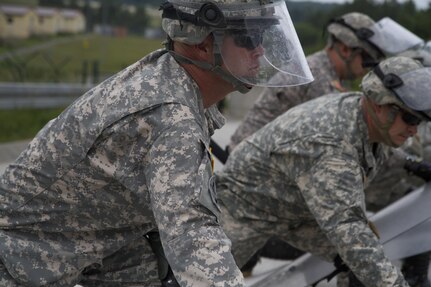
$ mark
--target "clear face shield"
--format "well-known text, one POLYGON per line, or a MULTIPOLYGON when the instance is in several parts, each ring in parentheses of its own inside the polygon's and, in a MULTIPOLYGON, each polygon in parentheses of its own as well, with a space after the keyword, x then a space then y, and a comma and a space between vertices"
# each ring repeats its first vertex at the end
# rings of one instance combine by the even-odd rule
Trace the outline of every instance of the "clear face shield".
POLYGON ((300 85, 311 82, 313 78, 284 1, 280 1, 273 4, 261 6, 246 10, 224 11, 228 28, 223 30, 223 37, 215 37, 223 62, 223 67, 237 79, 246 84, 252 86, 274 87, 300 85))
POLYGON ((431 67, 427 67, 408 72, 404 74, 398 76, 401 82, 399 86, 393 88, 393 90, 404 104, 412 110, 417 111, 431 118, 431 89, 429 88, 429 84, 431 80, 431 67))
POLYGON ((369 28, 374 33, 368 40, 378 47, 388 56, 392 55, 396 55, 406 50, 411 49, 415 47, 423 45, 424 41, 416 35, 411 32, 391 19, 386 17, 379 21, 369 28))
POLYGON ((431 41, 429 41, 425 44, 424 49, 427 50, 430 54, 431 52, 431 41))

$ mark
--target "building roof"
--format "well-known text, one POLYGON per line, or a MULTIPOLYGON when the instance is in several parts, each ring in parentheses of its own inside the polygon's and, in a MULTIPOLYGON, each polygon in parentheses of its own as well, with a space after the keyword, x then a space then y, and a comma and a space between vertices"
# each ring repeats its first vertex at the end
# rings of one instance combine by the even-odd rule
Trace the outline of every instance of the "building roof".
POLYGON ((21 16, 26 14, 32 10, 28 7, 15 5, 0 5, 0 11, 7 15, 12 15, 21 16))
POLYGON ((80 11, 72 9, 62 9, 60 12, 64 18, 75 18, 83 14, 80 11))
POLYGON ((35 11, 38 16, 44 17, 48 17, 53 16, 59 11, 55 8, 47 7, 37 7, 36 6, 35 11))

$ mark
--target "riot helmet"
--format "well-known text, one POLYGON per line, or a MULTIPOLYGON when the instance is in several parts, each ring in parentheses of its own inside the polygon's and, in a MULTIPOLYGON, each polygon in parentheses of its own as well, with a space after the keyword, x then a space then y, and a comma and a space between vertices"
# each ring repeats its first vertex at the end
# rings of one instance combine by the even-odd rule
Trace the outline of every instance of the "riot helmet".
POLYGON ((353 12, 344 15, 338 18, 332 19, 327 27, 328 32, 347 46, 351 48, 362 48, 371 58, 364 66, 374 66, 386 56, 393 56, 413 47, 423 44, 423 40, 411 32, 391 19, 387 17, 375 22, 369 17, 361 13, 353 12))
POLYGON ((399 56, 403 56, 412 58, 419 61, 426 67, 431 67, 431 46, 429 50, 425 45, 421 47, 414 49, 410 49, 406 51, 399 54, 399 56))
POLYGON ((431 89, 429 89, 429 83, 431 80, 431 67, 425 67, 419 62, 411 58, 399 56, 386 59, 380 63, 364 77, 361 84, 361 88, 365 96, 378 105, 394 105, 410 113, 419 119, 428 121, 431 120, 431 89))
POLYGON ((348 47, 354 49, 362 49, 372 58, 367 61, 378 62, 385 57, 383 53, 377 46, 367 40, 372 34, 370 28, 376 23, 370 17, 364 14, 356 12, 351 12, 337 18, 331 19, 326 29, 327 29, 328 33, 344 44, 348 47))
POLYGON ((373 34, 368 40, 375 45, 387 56, 393 56, 397 55, 402 52, 413 48, 422 46, 424 43, 423 39, 422 39, 393 20, 389 17, 385 17, 380 20, 374 25, 370 28, 373 34))
POLYGON ((208 35, 212 34, 214 41, 214 64, 192 60, 177 54, 168 47, 171 54, 179 61, 191 63, 204 69, 211 70, 231 83, 241 92, 247 92, 252 85, 271 87, 305 84, 313 80, 304 54, 284 1, 280 0, 214 0, 210 2, 206 0, 170 0, 161 6, 162 12, 162 27, 167 34, 168 40, 181 42, 192 45, 202 43, 208 35), (235 46, 249 50, 260 48, 262 53, 257 62, 248 73, 236 73, 237 65, 248 65, 244 62, 232 61, 228 50, 223 45, 226 38, 232 39, 235 46), (279 73, 286 74, 282 82, 280 77, 273 77, 279 73))

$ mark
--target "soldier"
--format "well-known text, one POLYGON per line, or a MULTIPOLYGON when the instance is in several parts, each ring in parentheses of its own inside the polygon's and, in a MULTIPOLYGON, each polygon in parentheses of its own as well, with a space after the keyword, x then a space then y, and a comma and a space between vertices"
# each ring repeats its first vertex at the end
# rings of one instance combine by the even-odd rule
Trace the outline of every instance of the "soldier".
MULTIPOLYGON (((332 20, 326 28, 329 35, 327 45, 325 49, 307 57, 308 63, 315 79, 311 84, 292 87, 266 88, 257 100, 231 138, 228 149, 231 150, 246 137, 252 134, 272 120, 294 106, 322 95, 346 91, 340 82, 361 78, 367 71, 366 67, 374 65, 381 60, 388 54, 395 54, 421 42, 422 40, 389 18, 384 18, 376 23, 368 16, 360 13, 352 12, 332 20)), ((242 268, 245 276, 249 275, 256 264, 260 255, 272 258, 285 259, 293 259, 302 253, 293 249, 279 239, 274 238, 269 241, 267 245, 242 268)))
MULTIPOLYGON (((244 139, 292 107, 325 94, 340 92, 345 92, 346 90, 341 83, 344 80, 350 80, 362 77, 366 71, 362 63, 369 62, 377 62, 383 58, 383 54, 376 46, 372 45, 365 39, 359 38, 355 31, 368 28, 376 23, 365 14, 354 12, 345 14, 332 22, 326 27, 329 36, 325 48, 307 57, 307 61, 315 80, 309 84, 305 85, 290 87, 265 88, 232 136, 228 148, 229 152, 244 139), (347 23, 350 27, 345 26, 341 23, 347 23)), ((272 258, 293 259, 302 254, 302 252, 293 248, 277 238, 272 238, 264 248, 256 253, 245 266, 241 269, 245 276, 249 276, 261 255, 272 258)))
POLYGON ((332 261, 339 256, 365 286, 409 286, 406 281, 394 265, 385 257, 382 247, 367 218, 365 207, 364 189, 385 159, 385 146, 398 147, 417 132, 417 126, 422 120, 431 120, 431 94, 427 86, 431 77, 431 69, 410 58, 394 57, 383 61, 364 77, 361 85, 362 93, 345 93, 320 97, 291 109, 246 139, 235 148, 217 179, 217 189, 222 209, 222 224, 226 234, 232 241, 232 252, 240 268, 271 236, 277 236, 297 248, 332 261))
MULTIPOLYGON (((376 212, 393 202, 399 199, 412 190, 418 187, 430 179, 429 174, 425 173, 422 177, 412 176, 412 169, 421 164, 420 168, 424 171, 429 170, 430 166, 425 165, 431 161, 429 150, 430 146, 430 123, 418 126, 418 136, 409 139, 403 147, 396 151, 397 153, 392 156, 386 161, 381 169, 377 174, 375 178, 365 190, 366 204, 369 211, 376 212), (397 162, 403 162, 405 157, 412 158, 408 161, 409 165, 401 165, 397 162)), ((428 272, 431 254, 428 252, 410 257, 403 260, 401 269, 403 274, 410 285, 416 287, 431 287, 428 277, 428 272)), ((410 49, 400 54, 420 61, 426 67, 431 67, 431 52, 426 49, 426 46, 422 46, 415 49, 410 49)))
POLYGON ((355 12, 331 20, 326 29, 329 35, 325 49, 308 56, 307 60, 315 80, 307 85, 293 87, 265 88, 231 138, 229 151, 245 138, 292 107, 304 102, 325 94, 347 91, 340 83, 345 80, 352 80, 361 78, 367 71, 366 67, 373 66, 385 56, 397 54, 421 42, 422 40, 389 18, 385 18, 376 23, 369 16, 355 12))
POLYGON ((290 73, 292 85, 313 80, 283 1, 233 0, 172 0, 163 5, 163 27, 168 36, 167 48, 152 53, 87 92, 41 130, 17 160, 7 168, 1 179, 0 194, 0 286, 73 286, 79 283, 85 286, 176 286, 171 271, 181 286, 244 286, 243 278, 230 253, 230 242, 219 225, 219 209, 214 199, 214 183, 209 147, 210 135, 224 120, 212 105, 234 90, 247 91, 254 85, 284 85, 271 79, 276 72, 290 73), (163 258, 162 246, 167 256, 163 258))

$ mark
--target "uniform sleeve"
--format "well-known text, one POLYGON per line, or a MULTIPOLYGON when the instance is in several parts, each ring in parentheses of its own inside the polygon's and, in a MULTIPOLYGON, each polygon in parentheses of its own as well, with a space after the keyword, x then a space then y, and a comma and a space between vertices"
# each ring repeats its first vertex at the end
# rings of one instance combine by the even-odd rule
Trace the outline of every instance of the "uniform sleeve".
POLYGON ((277 117, 285 112, 292 107, 304 102, 303 96, 306 92, 308 85, 299 86, 284 88, 266 88, 262 90, 262 92, 252 107, 246 115, 243 121, 232 136, 230 146, 229 144, 230 151, 243 140, 254 133, 262 127, 273 120, 277 117))
POLYGON ((166 127, 153 143, 147 157, 149 163, 145 172, 149 186, 152 208, 159 231, 166 256, 174 272, 176 278, 181 286, 244 286, 243 278, 231 254, 231 243, 224 233, 218 221, 219 210, 216 201, 215 186, 209 154, 205 146, 202 133, 194 118, 183 115, 182 119, 166 127))
POLYGON ((369 227, 364 210, 364 204, 363 181, 361 168, 352 157, 341 154, 322 157, 307 173, 301 175, 298 180, 301 191, 310 211, 341 257, 361 282, 366 286, 408 286, 396 267, 388 260, 378 239, 369 227))

